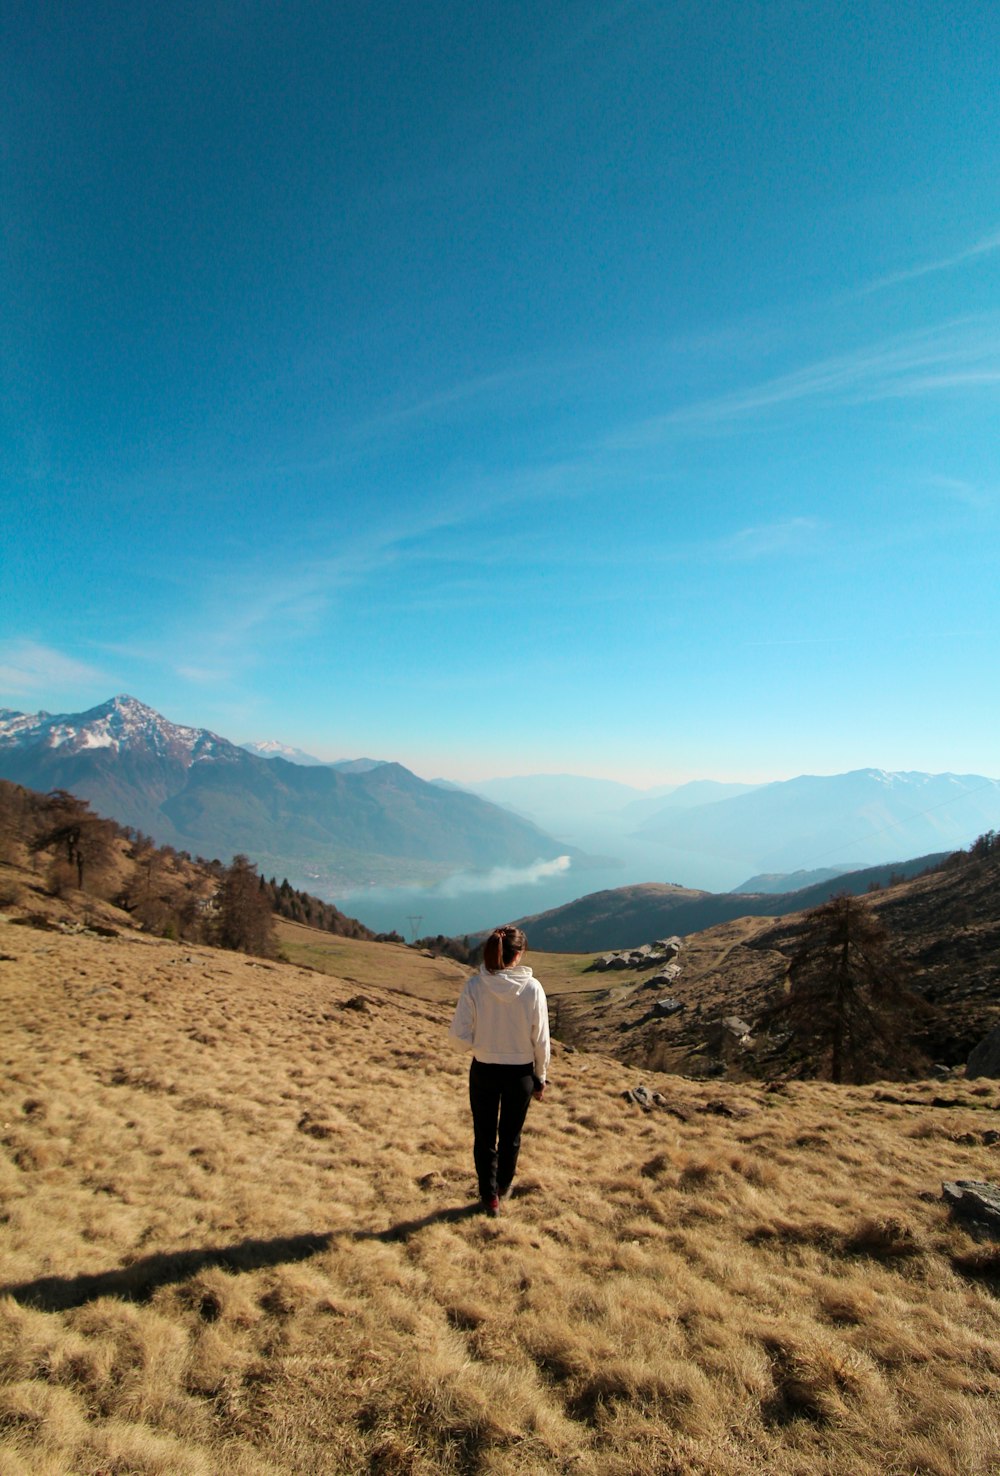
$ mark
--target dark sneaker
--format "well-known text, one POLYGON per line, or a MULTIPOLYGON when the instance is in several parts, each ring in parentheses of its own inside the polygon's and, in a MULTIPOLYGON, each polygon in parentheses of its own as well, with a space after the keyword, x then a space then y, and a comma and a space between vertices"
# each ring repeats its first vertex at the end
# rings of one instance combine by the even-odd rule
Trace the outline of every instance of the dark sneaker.
POLYGON ((498 1196, 494 1194, 493 1198, 482 1200, 484 1210, 487 1215, 491 1217, 497 1217, 500 1212, 500 1200, 498 1196))
POLYGON ((507 1186, 499 1189, 498 1192, 498 1196, 500 1200, 505 1202, 510 1200, 513 1190, 512 1184, 508 1184, 507 1186))

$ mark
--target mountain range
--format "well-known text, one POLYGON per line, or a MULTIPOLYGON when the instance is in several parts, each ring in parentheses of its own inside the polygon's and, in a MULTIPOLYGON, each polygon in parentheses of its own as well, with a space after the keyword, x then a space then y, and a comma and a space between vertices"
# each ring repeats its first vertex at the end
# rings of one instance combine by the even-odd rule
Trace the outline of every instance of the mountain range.
POLYGON ((121 696, 84 713, 57 715, 0 710, 0 776, 42 791, 61 787, 89 800, 102 812, 191 854, 223 858, 243 850, 269 874, 329 899, 345 899, 375 929, 400 928, 408 912, 420 913, 431 932, 466 933, 484 926, 492 913, 534 915, 587 894, 641 884, 676 892, 682 882, 698 915, 687 926, 708 926, 699 897, 742 891, 790 892, 825 875, 963 848, 988 829, 1000 827, 1000 781, 980 775, 894 773, 875 768, 754 785, 706 780, 648 790, 582 775, 532 775, 465 786, 422 780, 398 763, 358 757, 327 765, 274 739, 245 748, 205 729, 175 724, 134 698, 121 696), (495 900, 462 900, 481 883, 495 900))
POLYGON ((424 781, 398 763, 349 762, 343 767, 291 763, 280 757, 262 758, 207 730, 176 725, 132 697, 119 696, 87 712, 65 715, 23 714, 0 708, 0 776, 37 790, 65 789, 91 802, 101 812, 151 835, 158 842, 210 857, 245 852, 265 870, 317 891, 373 882, 401 883, 437 879, 459 870, 504 866, 521 867, 557 858, 567 849, 529 822, 461 790, 447 791, 424 781))
MULTIPOLYGON (((620 857, 632 874, 623 880, 668 879, 712 891, 750 890, 746 878, 793 872, 839 872, 967 846, 978 834, 1000 825, 1000 780, 977 774, 892 772, 872 767, 835 775, 804 775, 759 785, 697 781, 668 790, 641 791, 607 781, 560 775, 540 775, 489 781, 470 786, 474 792, 505 806, 589 854, 620 857)), ((779 881, 754 890, 793 890, 779 881)))
POLYGON ((850 859, 862 855, 868 864, 929 851, 962 846, 1000 819, 1000 781, 979 775, 902 773, 870 768, 832 776, 804 775, 764 786, 719 802, 680 809, 669 804, 641 824, 640 831, 645 837, 674 847, 707 849, 752 863, 761 870, 791 869, 812 861, 850 859))

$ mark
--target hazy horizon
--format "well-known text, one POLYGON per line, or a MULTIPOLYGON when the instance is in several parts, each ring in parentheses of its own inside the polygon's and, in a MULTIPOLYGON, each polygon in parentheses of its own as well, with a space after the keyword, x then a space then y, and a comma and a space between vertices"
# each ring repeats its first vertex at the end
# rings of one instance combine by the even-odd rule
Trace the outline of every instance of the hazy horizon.
MULTIPOLYGON (((671 790, 695 783, 762 785, 813 775, 824 776, 870 770, 892 774, 931 773, 961 775, 975 773, 991 778, 1000 778, 1000 773, 991 773, 986 769, 959 769, 955 767, 931 770, 874 762, 864 762, 845 768, 821 770, 801 767, 759 774, 727 772, 715 773, 693 772, 682 775, 646 774, 596 767, 590 770, 544 769, 507 769, 500 772, 485 772, 471 761, 467 764, 456 763, 450 773, 435 771, 432 762, 422 770, 403 753, 348 753, 320 743, 308 750, 296 741, 276 732, 237 735, 171 712, 161 712, 161 716, 178 726, 207 729, 240 746, 276 742, 325 764, 345 763, 364 758, 376 762, 399 763, 427 782, 443 781, 474 787, 504 780, 541 779, 599 780, 634 790, 639 794, 650 794, 660 789, 671 790)), ((39 700, 27 707, 3 700, 0 706, 28 714, 44 712, 54 716, 89 710, 112 698, 104 698, 75 710, 57 700, 39 700)), ((146 700, 132 692, 139 702, 146 700)))

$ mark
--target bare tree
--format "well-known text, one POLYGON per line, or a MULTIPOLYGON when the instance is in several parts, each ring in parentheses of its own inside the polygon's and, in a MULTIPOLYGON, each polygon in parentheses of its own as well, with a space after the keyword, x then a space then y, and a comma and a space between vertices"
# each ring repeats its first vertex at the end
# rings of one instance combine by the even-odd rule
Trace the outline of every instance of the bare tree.
POLYGON ((66 864, 75 871, 77 887, 83 891, 85 879, 94 873, 103 871, 110 863, 114 853, 114 825, 93 813, 88 802, 63 791, 54 791, 50 796, 44 823, 32 842, 32 851, 55 849, 64 853, 66 864))
POLYGON ((24 860, 25 844, 33 831, 34 797, 22 787, 8 781, 0 781, 0 861, 17 864, 24 860))

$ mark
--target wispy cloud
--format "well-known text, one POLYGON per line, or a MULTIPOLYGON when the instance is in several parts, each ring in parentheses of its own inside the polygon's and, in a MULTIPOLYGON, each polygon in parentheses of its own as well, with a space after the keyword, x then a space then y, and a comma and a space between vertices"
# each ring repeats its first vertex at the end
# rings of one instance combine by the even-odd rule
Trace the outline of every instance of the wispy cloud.
POLYGON ((724 558, 734 561, 752 561, 759 558, 803 552, 814 541, 820 528, 818 519, 795 517, 769 524, 745 528, 722 540, 715 550, 724 558))
POLYGON ((175 669, 178 676, 185 680, 196 684, 214 686, 227 679, 228 673, 218 668, 211 668, 188 665, 178 665, 175 669))
POLYGON ((493 409, 499 397, 506 397, 509 392, 530 385, 551 385, 554 379, 560 380, 576 366, 571 363, 540 362, 515 366, 453 383, 411 402, 379 411, 355 427, 355 434, 363 437, 383 433, 427 420, 436 420, 481 401, 487 401, 493 409))
POLYGON ((31 698, 51 690, 87 688, 96 685, 107 686, 111 681, 107 674, 53 648, 31 640, 17 639, 0 642, 0 689, 13 696, 31 698))
POLYGON ((996 492, 964 479, 948 476, 936 475, 928 478, 928 484, 952 500, 979 511, 989 509, 996 501, 996 492))
POLYGON ((613 437, 610 444, 637 447, 676 433, 721 430, 780 409, 809 402, 825 404, 862 404, 909 396, 920 396, 1000 382, 1000 341, 996 315, 957 320, 926 331, 895 338, 844 354, 820 359, 801 368, 725 394, 679 406, 613 437))
POLYGON ((948 256, 925 262, 885 275, 857 288, 851 295, 862 296, 933 274, 952 270, 973 260, 992 254, 1000 249, 1000 229, 967 247, 948 256))

